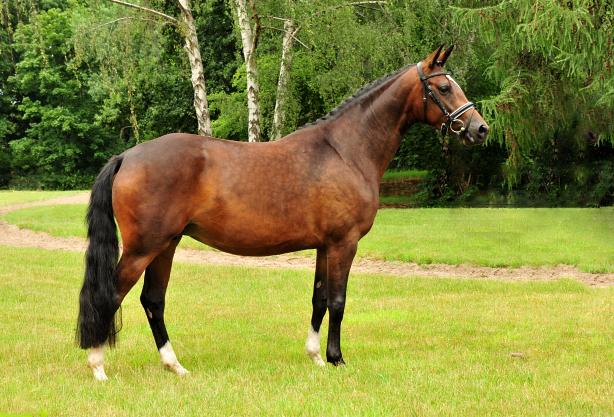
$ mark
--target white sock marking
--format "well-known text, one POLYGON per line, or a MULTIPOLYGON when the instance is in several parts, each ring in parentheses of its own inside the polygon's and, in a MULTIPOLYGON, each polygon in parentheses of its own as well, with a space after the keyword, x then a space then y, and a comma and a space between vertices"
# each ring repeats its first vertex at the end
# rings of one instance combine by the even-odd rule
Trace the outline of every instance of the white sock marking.
POLYGON ((180 375, 188 374, 190 372, 183 368, 178 361, 176 356, 169 340, 163 347, 159 349, 160 358, 162 363, 167 369, 176 373, 180 375))
POLYGON ((319 366, 325 366, 325 363, 322 358, 320 352, 320 333, 315 331, 310 324, 310 327, 306 343, 305 350, 306 354, 319 366))
POLYGON ((93 372, 95 378, 100 381, 104 381, 108 380, 108 379, 104 371, 104 354, 105 346, 103 345, 98 347, 92 348, 90 349, 87 364, 93 372))

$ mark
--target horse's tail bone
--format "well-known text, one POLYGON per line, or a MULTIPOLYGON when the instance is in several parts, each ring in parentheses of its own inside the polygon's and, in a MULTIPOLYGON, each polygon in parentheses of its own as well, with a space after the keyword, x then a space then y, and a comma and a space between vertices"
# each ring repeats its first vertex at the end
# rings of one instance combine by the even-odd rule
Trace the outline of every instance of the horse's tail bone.
POLYGON ((89 243, 85 258, 85 274, 82 288, 80 294, 76 341, 82 349, 101 346, 108 341, 110 346, 114 346, 119 330, 115 320, 115 314, 117 310, 116 273, 119 255, 119 245, 112 203, 112 187, 114 175, 118 172, 123 160, 123 155, 112 157, 99 174, 92 189, 88 211, 86 217, 89 243))

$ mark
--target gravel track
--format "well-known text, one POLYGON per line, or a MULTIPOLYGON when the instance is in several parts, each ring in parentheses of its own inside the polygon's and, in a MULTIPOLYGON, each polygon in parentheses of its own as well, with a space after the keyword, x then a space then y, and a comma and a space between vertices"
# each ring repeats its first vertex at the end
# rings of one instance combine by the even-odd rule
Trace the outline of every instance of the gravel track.
MULTIPOLYGON (((552 281, 562 278, 571 278, 593 287, 601 287, 614 285, 614 274, 593 274, 582 272, 573 266, 560 264, 555 267, 522 268, 494 268, 463 265, 456 266, 441 264, 422 266, 418 264, 362 259, 353 262, 352 272, 404 276, 438 277, 466 279, 487 279, 505 281, 552 281)), ((300 256, 284 255, 266 257, 243 257, 210 250, 193 250, 177 249, 175 256, 176 261, 211 265, 240 266, 267 268, 314 269, 316 260, 300 256)), ((80 238, 58 238, 42 232, 37 232, 27 229, 21 229, 1 219, 0 224, 0 245, 20 247, 28 247, 57 250, 84 252, 88 241, 80 238)), ((12 211, 28 207, 47 205, 70 204, 87 204, 89 200, 89 193, 82 193, 41 201, 4 206, 0 206, 0 216, 12 211)))

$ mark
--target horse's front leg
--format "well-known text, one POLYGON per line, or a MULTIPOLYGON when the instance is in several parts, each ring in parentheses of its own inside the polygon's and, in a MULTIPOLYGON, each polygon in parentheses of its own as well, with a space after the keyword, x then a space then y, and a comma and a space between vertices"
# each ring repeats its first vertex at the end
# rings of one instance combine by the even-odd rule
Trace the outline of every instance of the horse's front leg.
POLYGON ((325 249, 318 249, 317 253, 315 277, 312 302, 313 308, 311 323, 305 348, 306 353, 317 365, 324 366, 325 364, 321 356, 320 349, 320 330, 322 321, 327 309, 327 258, 325 249))
POLYGON ((327 361, 332 363, 336 366, 345 364, 342 355, 340 345, 340 338, 341 322, 343 318, 346 298, 346 292, 349 273, 357 248, 357 239, 348 239, 335 245, 328 247, 327 252, 327 306, 329 313, 329 327, 327 349, 327 361))

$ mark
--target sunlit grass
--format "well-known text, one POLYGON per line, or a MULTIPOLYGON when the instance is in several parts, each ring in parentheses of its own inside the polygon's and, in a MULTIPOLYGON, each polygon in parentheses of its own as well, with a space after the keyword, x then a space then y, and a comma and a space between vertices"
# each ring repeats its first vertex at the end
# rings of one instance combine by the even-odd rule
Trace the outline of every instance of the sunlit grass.
POLYGON ((390 180, 400 178, 424 178, 428 173, 428 171, 416 170, 407 170, 403 171, 386 171, 383 176, 382 181, 390 180))
POLYGON ((475 209, 456 208, 452 209, 385 209, 379 211, 373 229, 359 244, 359 256, 424 264, 441 263, 456 265, 461 263, 496 267, 543 266, 554 266, 560 263, 579 266, 583 270, 589 272, 614 272, 614 212, 612 208, 592 209, 475 209))
MULTIPOLYGON (((358 257, 425 264, 440 263, 456 265, 460 263, 493 267, 552 266, 559 264, 576 265, 586 272, 614 272, 614 212, 613 208, 591 209, 476 209, 455 208, 451 209, 384 209, 379 211, 372 230, 359 243, 358 257)), ((48 232, 55 236, 62 237, 76 236, 85 237, 83 218, 86 205, 66 205, 27 208, 9 213, 2 218, 21 227, 48 232)), ((206 249, 206 245, 185 237, 180 244, 181 248, 206 249)), ((307 251, 305 256, 313 256, 313 251, 307 251)))
POLYGON ((85 191, 24 191, 2 190, 0 193, 0 206, 24 203, 35 201, 47 200, 53 198, 65 195, 87 192, 85 191))
POLYGON ((83 254, 0 247, 0 307, 3 313, 0 322, 0 413, 33 413, 44 410, 53 416, 98 415, 109 416, 216 415, 332 415, 415 415, 434 416, 483 415, 609 415, 614 408, 614 289, 591 289, 573 281, 514 283, 351 274, 342 334, 342 347, 348 366, 340 369, 315 367, 303 353, 311 311, 312 272, 175 264, 168 292, 166 318, 170 336, 179 359, 192 374, 183 378, 162 370, 148 323, 138 300, 142 279, 123 303, 123 327, 118 348, 106 354, 107 383, 97 383, 85 365, 86 353, 72 345, 82 273, 83 254), (510 353, 523 353, 525 358, 513 358, 510 353))
MULTIPOLYGON (((85 223, 85 216, 87 209, 87 205, 71 204, 69 205, 62 205, 42 206, 32 207, 11 212, 0 218, 4 219, 11 223, 17 224, 21 228, 29 229, 40 232, 45 232, 57 237, 65 238, 70 237, 77 237, 86 238, 87 234, 85 223)), ((211 250, 211 248, 188 237, 182 239, 179 247, 186 249, 211 250)))

